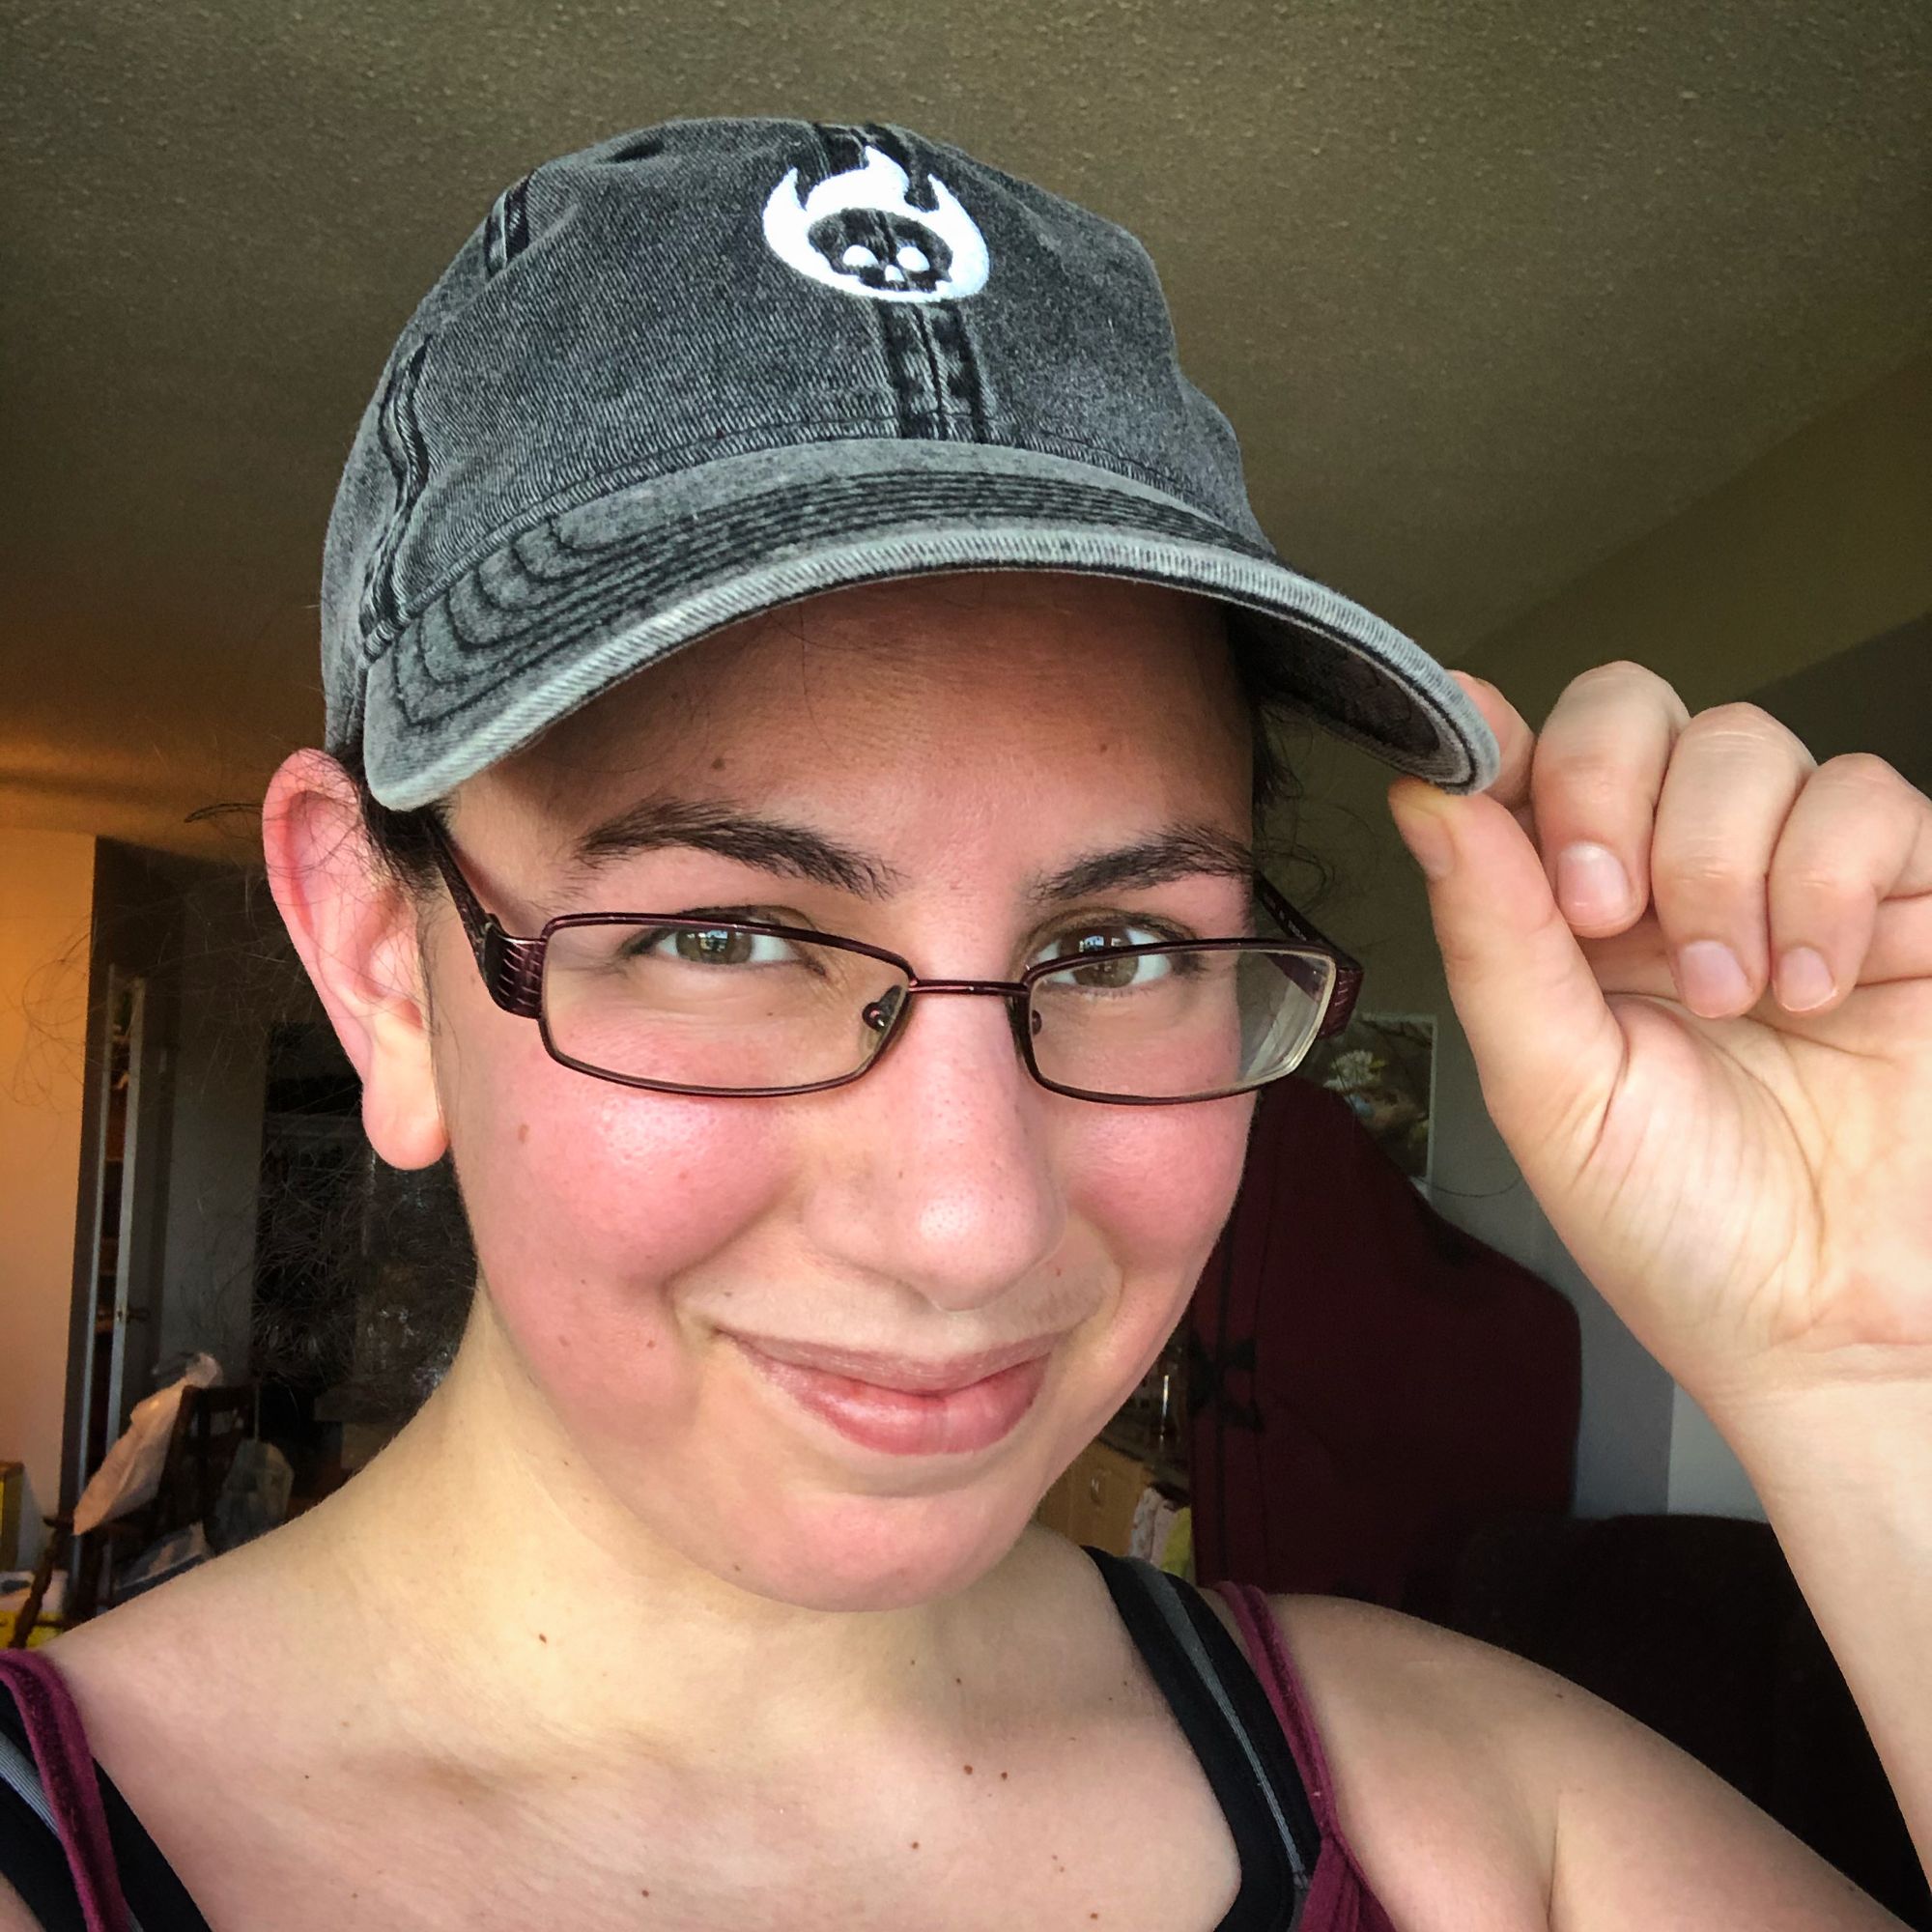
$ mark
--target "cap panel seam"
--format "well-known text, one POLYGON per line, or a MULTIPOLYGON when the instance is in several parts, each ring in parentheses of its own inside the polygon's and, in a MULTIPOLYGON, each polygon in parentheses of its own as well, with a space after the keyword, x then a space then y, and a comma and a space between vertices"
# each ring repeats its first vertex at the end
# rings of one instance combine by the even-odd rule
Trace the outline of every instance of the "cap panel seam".
POLYGON ((373 639, 391 639, 409 620, 400 604, 395 580, 397 554, 410 519, 428 485, 430 466, 427 448, 415 412, 414 397, 434 336, 425 336, 397 367, 378 419, 379 439, 390 469, 394 500, 382 536, 366 563, 358 608, 358 624, 365 662, 382 656, 382 645, 371 648, 373 639))

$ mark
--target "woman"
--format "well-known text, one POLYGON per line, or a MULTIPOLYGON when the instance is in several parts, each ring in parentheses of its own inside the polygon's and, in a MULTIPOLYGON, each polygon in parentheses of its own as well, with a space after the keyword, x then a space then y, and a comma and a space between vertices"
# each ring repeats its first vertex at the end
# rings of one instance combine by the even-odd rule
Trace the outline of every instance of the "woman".
POLYGON ((1179 374, 1157 284, 1132 240, 1079 209, 897 129, 745 122, 669 124, 550 164, 503 195, 403 333, 348 463, 325 566, 329 747, 284 763, 265 810, 270 876, 290 932, 360 1077, 372 1145, 399 1167, 455 1157, 481 1274, 457 1360, 423 1410, 355 1483, 288 1526, 64 1636, 13 1673, 66 1849, 15 1800, 0 1928, 79 1922, 69 1861, 112 1918, 119 1884, 142 1925, 1368 1928, 1870 1927, 1894 1922, 1735 1793, 1587 1694, 1489 1648, 1363 1605, 1166 1585, 1029 1524, 1036 1500, 1126 1396, 1174 1326, 1234 1197, 1252 1102, 1352 996, 1350 964, 1253 872, 1253 808, 1274 780, 1265 719, 1286 703, 1385 756, 1492 1113, 1567 1246, 1742 1454, 1858 1697, 1922 1848, 1932 1834, 1926 1420, 1932 1409, 1932 1138, 1911 1099, 1932 1064, 1932 805, 1874 758, 1826 764, 1750 706, 1699 715, 1634 663, 1577 679, 1537 737, 1505 699, 1277 562, 1251 522, 1226 424, 1179 374), (112 1788, 91 1815, 88 1751, 112 1788))

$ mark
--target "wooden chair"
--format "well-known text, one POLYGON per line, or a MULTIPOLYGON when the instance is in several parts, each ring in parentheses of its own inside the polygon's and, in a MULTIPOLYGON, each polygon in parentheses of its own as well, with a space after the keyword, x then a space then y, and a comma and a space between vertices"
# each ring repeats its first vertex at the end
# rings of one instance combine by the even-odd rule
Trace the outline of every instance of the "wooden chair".
POLYGON ((15 1617, 10 1647, 25 1648, 38 1621, 54 1568, 67 1556, 68 1589, 62 1615, 63 1625, 78 1624, 113 1605, 117 1571, 123 1563, 163 1538, 197 1522, 209 1523, 239 1444, 258 1431, 259 1390, 254 1383, 205 1389, 186 1386, 171 1431, 156 1491, 147 1502, 76 1537, 71 1511, 43 1518, 48 1532, 23 1606, 15 1617))

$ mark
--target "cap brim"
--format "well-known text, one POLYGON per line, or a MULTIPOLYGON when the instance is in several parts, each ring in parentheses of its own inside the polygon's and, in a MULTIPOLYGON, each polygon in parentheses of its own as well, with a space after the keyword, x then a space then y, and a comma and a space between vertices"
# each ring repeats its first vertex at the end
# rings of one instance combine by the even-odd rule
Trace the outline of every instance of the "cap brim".
POLYGON ((723 460, 631 485, 557 514, 501 543, 431 598, 370 668, 361 740, 366 774, 376 798, 396 810, 423 806, 516 750, 616 682, 724 626, 832 588, 958 570, 1021 569, 1088 572, 1191 590, 1223 600, 1281 656, 1279 682, 1290 704, 1393 767, 1459 794, 1483 789, 1497 771, 1497 747, 1485 719, 1441 666, 1392 626, 1170 494, 1088 464, 1001 445, 868 440, 815 443, 723 460))

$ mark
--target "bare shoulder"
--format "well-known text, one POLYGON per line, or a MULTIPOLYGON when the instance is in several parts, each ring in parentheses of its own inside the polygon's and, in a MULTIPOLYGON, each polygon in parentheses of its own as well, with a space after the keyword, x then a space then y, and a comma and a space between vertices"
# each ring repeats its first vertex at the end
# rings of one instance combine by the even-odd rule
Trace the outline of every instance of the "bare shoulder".
POLYGON ((1270 1600, 1324 1745, 1342 1827, 1378 1896, 1400 1923, 1426 1932, 1474 1927, 1601 1932, 1691 1922, 1712 1932, 1877 1932, 1897 1922, 1749 1802, 1675 1747, 1584 1690, 1531 1662, 1471 1638, 1378 1606, 1326 1598, 1289 1596, 1270 1600))
POLYGON ((4 1879, 0 1877, 0 1932, 43 1932, 41 1921, 30 1913, 18 1894, 4 1879))
MULTIPOLYGON (((275 1604, 271 1573, 252 1545, 198 1567, 56 1637, 42 1653, 57 1666, 78 1708, 92 1749, 145 1818, 137 1791, 153 1804, 187 1785, 239 1805, 265 1789, 272 1752, 307 1709, 313 1676, 289 1612, 275 1604), (274 1726, 261 1721, 269 1710, 277 1714, 274 1726)), ((310 1646, 319 1650, 326 1638, 319 1633, 310 1646)))

